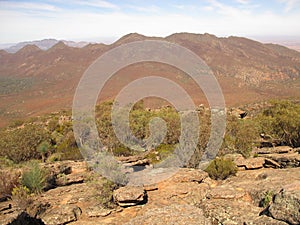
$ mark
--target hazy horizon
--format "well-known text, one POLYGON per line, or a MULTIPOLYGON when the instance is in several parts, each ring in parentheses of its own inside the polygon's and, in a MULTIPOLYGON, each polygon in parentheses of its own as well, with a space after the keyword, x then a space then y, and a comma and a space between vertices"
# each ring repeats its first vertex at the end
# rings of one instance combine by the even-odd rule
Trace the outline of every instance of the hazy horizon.
POLYGON ((177 32, 202 33, 209 33, 220 37, 237 36, 250 38, 257 37, 277 37, 281 36, 292 37, 300 37, 300 33, 298 21, 300 21, 300 1, 290 0, 276 0, 264 2, 256 0, 206 0, 202 1, 190 0, 184 2, 167 0, 163 2, 155 0, 150 3, 132 0, 98 0, 77 0, 73 1, 67 0, 46 1, 40 0, 25 0, 15 1, 1 0, 0 5, 0 44, 13 43, 50 38, 62 40, 108 42, 113 41, 127 34, 136 32, 148 36, 159 36, 163 37, 177 32))

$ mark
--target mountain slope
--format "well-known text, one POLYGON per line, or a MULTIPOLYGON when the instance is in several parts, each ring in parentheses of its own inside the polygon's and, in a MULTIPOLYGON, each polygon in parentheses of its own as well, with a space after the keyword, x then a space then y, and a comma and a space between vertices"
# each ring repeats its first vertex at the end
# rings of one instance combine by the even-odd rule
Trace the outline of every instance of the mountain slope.
MULTIPOLYGON (((0 51, 0 80, 3 85, 0 88, 0 124, 16 118, 20 118, 71 107, 73 95, 80 78, 89 65, 105 52, 121 44, 149 39, 164 40, 179 44, 191 50, 201 57, 211 68, 215 74, 223 90, 227 106, 274 98, 300 97, 300 53, 282 46, 269 44, 264 44, 244 38, 236 37, 221 38, 208 34, 200 34, 180 33, 171 35, 165 38, 153 37, 147 37, 136 33, 126 35, 111 45, 97 44, 89 44, 81 48, 68 47, 64 42, 58 42, 47 50, 42 50, 34 45, 27 45, 14 54, 0 51)), ((111 99, 118 93, 120 89, 133 80, 143 76, 152 75, 162 76, 174 80, 187 90, 197 104, 205 102, 205 98, 201 91, 190 78, 175 68, 157 63, 143 63, 129 66, 118 72, 107 84, 104 89, 100 100, 111 99)))

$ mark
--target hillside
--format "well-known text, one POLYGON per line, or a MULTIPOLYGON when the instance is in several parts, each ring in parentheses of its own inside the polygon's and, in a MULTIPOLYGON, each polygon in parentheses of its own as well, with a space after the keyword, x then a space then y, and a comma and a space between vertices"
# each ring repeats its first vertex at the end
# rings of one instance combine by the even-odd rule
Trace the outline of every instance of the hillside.
MULTIPOLYGON (((73 95, 80 78, 89 65, 102 54, 116 46, 134 41, 150 39, 165 40, 179 44, 191 50, 201 57, 211 68, 215 74, 223 90, 227 106, 229 106, 276 98, 300 98, 300 53, 282 46, 270 44, 263 44, 249 39, 237 37, 219 38, 213 35, 203 34, 177 33, 164 38, 154 37, 148 37, 134 33, 126 35, 111 45, 97 44, 90 44, 81 48, 69 47, 63 42, 58 42, 47 50, 42 50, 34 45, 27 45, 15 53, 9 53, 0 50, 0 122, 1 126, 9 121, 30 116, 58 110, 71 107, 73 95)), ((205 98, 198 87, 184 74, 175 68, 157 63, 144 63, 130 66, 119 71, 106 85, 100 100, 105 100, 113 98, 123 86, 135 79, 151 74, 165 77, 175 81, 185 88, 192 97, 196 104, 205 103, 205 98)), ((155 103, 149 101, 150 105, 155 103)))

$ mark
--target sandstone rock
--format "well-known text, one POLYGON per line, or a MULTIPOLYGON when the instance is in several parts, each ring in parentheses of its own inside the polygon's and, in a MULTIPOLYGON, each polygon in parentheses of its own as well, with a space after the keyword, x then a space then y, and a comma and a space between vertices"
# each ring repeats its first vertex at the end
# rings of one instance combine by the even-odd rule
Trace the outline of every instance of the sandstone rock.
POLYGON ((261 208, 253 206, 250 202, 239 200, 234 201, 230 199, 211 199, 213 200, 203 202, 200 206, 205 210, 205 214, 211 218, 212 218, 213 224, 232 225, 271 225, 269 224, 278 225, 287 225, 286 223, 278 221, 266 216, 259 216, 261 208))
POLYGON ((282 189, 279 193, 275 194, 273 202, 270 206, 268 210, 271 216, 276 219, 279 220, 284 221, 290 224, 300 224, 300 186, 297 187, 298 190, 288 190, 282 189))
POLYGON ((64 175, 65 174, 58 176, 56 180, 56 185, 59 186, 67 186, 69 185, 83 183, 84 181, 84 174, 74 174, 64 175))
POLYGON ((12 202, 0 202, 0 224, 3 225, 9 224, 17 218, 22 212, 23 211, 18 208, 14 207, 12 204, 12 202))
POLYGON ((81 214, 82 213, 81 209, 78 206, 74 205, 70 205, 64 204, 66 205, 59 205, 58 207, 48 210, 43 214, 40 217, 43 222, 48 225, 63 225, 77 220, 81 214))
POLYGON ((265 158, 265 160, 264 167, 269 168, 279 168, 282 166, 280 164, 275 161, 271 159, 265 158))
POLYGON ((243 168, 248 170, 253 169, 258 169, 263 168, 264 162, 265 164, 265 159, 261 157, 253 158, 251 158, 245 159, 242 155, 238 154, 232 154, 225 157, 228 158, 232 158, 235 163, 239 168, 243 168))
POLYGON ((272 154, 276 153, 279 154, 283 154, 288 153, 293 151, 293 148, 289 146, 278 146, 274 147, 270 147, 256 148, 253 152, 253 153, 260 154, 272 154))
POLYGON ((111 209, 106 209, 100 206, 93 206, 91 207, 90 207, 86 209, 86 213, 88 217, 104 217, 109 215, 112 211, 111 209))
POLYGON ((145 201, 145 197, 146 197, 143 187, 125 186, 126 187, 122 187, 114 191, 113 196, 118 205, 123 206, 123 207, 136 205, 141 203, 145 201))
POLYGON ((145 191, 153 191, 158 189, 158 185, 156 184, 151 184, 147 185, 144 185, 143 187, 145 191))
POLYGON ((209 218, 206 218, 202 209, 189 205, 180 205, 174 204, 169 206, 161 207, 155 207, 148 210, 144 213, 132 219, 130 222, 126 223, 126 225, 135 225, 146 224, 165 225, 169 224, 180 225, 196 225, 203 224, 208 225, 212 224, 209 218))
POLYGON ((239 199, 245 196, 246 194, 245 190, 244 190, 240 188, 234 188, 230 186, 221 186, 213 188, 207 195, 207 198, 214 199, 239 199))
POLYGON ((174 182, 180 183, 185 182, 193 182, 200 183, 205 179, 208 177, 208 173, 203 171, 204 170, 190 169, 186 168, 182 168, 174 175, 169 179, 173 181, 174 182))
POLYGON ((45 225, 45 223, 40 219, 34 218, 29 215, 25 212, 21 212, 14 220, 9 223, 5 224, 2 225, 45 225))

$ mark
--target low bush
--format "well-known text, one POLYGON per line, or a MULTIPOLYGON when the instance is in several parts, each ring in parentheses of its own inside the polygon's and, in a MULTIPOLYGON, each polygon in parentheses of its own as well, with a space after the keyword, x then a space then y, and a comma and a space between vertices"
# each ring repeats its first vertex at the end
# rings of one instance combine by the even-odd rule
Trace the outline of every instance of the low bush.
POLYGON ((111 181, 104 178, 100 178, 97 174, 93 174, 95 175, 93 176, 88 179, 88 185, 92 186, 91 187, 91 191, 93 191, 95 199, 97 200, 100 205, 106 208, 112 208, 116 207, 116 204, 114 203, 113 196, 113 191, 119 187, 118 185, 111 181))
POLYGON ((12 191, 12 198, 17 204, 20 209, 24 210, 29 207, 32 202, 33 204, 33 202, 32 198, 30 194, 30 190, 27 187, 23 186, 18 186, 20 187, 15 187, 12 191))
POLYGON ((217 158, 213 160, 212 160, 208 166, 205 170, 209 175, 212 179, 219 180, 223 180, 227 178, 232 175, 235 175, 237 172, 237 167, 235 163, 232 160, 228 159, 221 158, 217 158))
POLYGON ((32 163, 29 167, 29 169, 23 172, 23 174, 21 178, 21 184, 30 190, 31 193, 41 193, 46 184, 47 177, 47 173, 44 168, 42 170, 38 164, 39 163, 32 163))
POLYGON ((12 170, 8 170, 4 171, 5 170, 0 170, 0 202, 2 198, 2 200, 6 200, 6 199, 11 197, 12 191, 13 189, 19 185, 19 178, 20 174, 17 172, 12 170))

